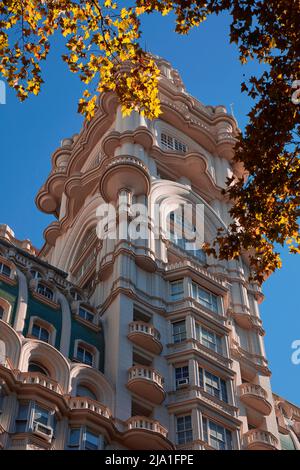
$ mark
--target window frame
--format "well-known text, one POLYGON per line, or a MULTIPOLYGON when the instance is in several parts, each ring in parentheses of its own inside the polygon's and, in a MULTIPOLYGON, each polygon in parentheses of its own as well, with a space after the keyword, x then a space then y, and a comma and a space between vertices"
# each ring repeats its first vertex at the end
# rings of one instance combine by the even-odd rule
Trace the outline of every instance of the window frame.
POLYGON ((53 346, 55 346, 56 338, 56 329, 53 324, 52 324, 40 317, 36 316, 31 316, 30 318, 27 336, 37 339, 53 346), (34 335, 33 334, 33 328, 35 324, 49 332, 49 337, 48 342, 45 341, 38 338, 34 335))
POLYGON ((185 320, 181 320, 174 322, 172 322, 172 336, 173 344, 178 344, 186 340, 187 339, 187 335, 186 320, 184 319, 185 320), (183 324, 184 326, 184 327, 183 331, 180 331, 177 333, 174 332, 174 327, 179 324, 183 324), (177 336, 181 337, 179 341, 175 341, 175 337, 177 337, 177 336))
POLYGON ((198 322, 195 322, 195 324, 196 340, 200 342, 203 346, 221 355, 223 355, 223 349, 224 351, 223 342, 223 336, 218 334, 214 331, 198 322), (208 340, 204 338, 203 331, 203 330, 214 336, 214 342, 208 340), (210 344, 215 346, 216 347, 211 347, 207 345, 208 344, 210 344), (205 342, 207 343, 206 345, 205 342))
POLYGON ((100 433, 98 434, 94 432, 89 428, 86 426, 69 426, 68 433, 68 437, 66 447, 67 450, 103 450, 104 448, 104 438, 102 434, 100 433), (87 439, 86 438, 87 434, 91 434, 97 437, 98 441, 98 444, 96 449, 87 449, 86 446, 87 439), (78 444, 70 444, 70 438, 72 431, 79 431, 79 433, 78 444))
POLYGON ((95 324, 95 314, 92 312, 87 308, 85 306, 79 305, 77 315, 82 319, 92 324, 95 324), (82 316, 80 313, 80 312, 84 312, 86 314, 82 316), (91 318, 92 319, 87 318, 89 315, 91 318))
POLYGON ((0 273, 1 275, 7 277, 5 278, 11 279, 12 277, 12 273, 13 271, 10 265, 4 262, 5 261, 0 260, 0 273), (5 268, 7 271, 9 272, 5 272, 5 268))
POLYGON ((200 305, 214 313, 218 315, 223 315, 222 296, 216 294, 207 289, 202 287, 201 285, 194 281, 192 281, 192 295, 193 299, 197 301, 200 305), (210 298, 210 302, 205 301, 203 297, 201 298, 199 294, 201 291, 206 294, 208 294, 210 298), (214 301, 215 303, 216 308, 214 308, 214 301))
POLYGON ((164 150, 169 150, 181 153, 182 154, 186 154, 188 151, 188 145, 184 142, 180 140, 176 137, 172 135, 165 131, 161 131, 160 136, 160 147, 164 150))
POLYGON ((50 331, 46 328, 37 322, 33 322, 31 333, 32 336, 41 341, 45 342, 49 344, 50 339, 51 335, 50 331), (43 334, 43 332, 45 332, 47 333, 46 337, 47 339, 42 338, 43 334), (38 334, 36 335, 34 332, 34 331, 37 327, 39 330, 38 334))
POLYGON ((200 365, 198 365, 199 385, 205 392, 212 396, 217 398, 223 402, 229 404, 228 385, 228 381, 204 368, 200 365), (217 383, 217 387, 215 387, 211 384, 206 383, 209 380, 215 380, 217 383), (207 377, 208 374, 213 377, 207 377))
POLYGON ((74 349, 74 358, 76 361, 94 368, 98 368, 99 362, 99 356, 100 356, 98 348, 93 345, 92 345, 81 339, 77 339, 75 340, 74 349), (78 357, 78 350, 79 348, 83 349, 92 355, 92 364, 84 362, 81 361, 78 357))
POLYGON ((45 407, 41 405, 35 400, 31 400, 27 402, 19 401, 18 406, 18 411, 15 420, 15 433, 21 433, 31 431, 31 433, 34 429, 34 423, 37 422, 46 427, 51 428, 54 435, 56 417, 55 419, 55 411, 51 409, 45 407), (47 424, 41 421, 38 421, 39 418, 34 418, 37 410, 47 413, 47 424), (19 418, 20 414, 20 408, 22 407, 26 410, 23 418, 19 418), (25 423, 23 430, 17 430, 19 422, 25 423), (26 413, 26 418, 24 417, 26 413))
POLYGON ((12 306, 9 301, 1 297, 0 298, 0 306, 3 311, 2 317, 0 317, 1 320, 7 322, 5 323, 10 323, 12 308, 12 306))
POLYGON ((187 364, 185 364, 181 366, 174 367, 175 381, 175 386, 176 390, 180 389, 180 387, 178 383, 179 380, 182 380, 187 379, 187 384, 188 386, 190 381, 189 370, 189 365, 187 364))
POLYGON ((36 293, 40 295, 49 301, 55 302, 55 294, 54 290, 42 281, 38 281, 36 287, 36 293), (46 291, 50 291, 48 292, 52 294, 50 295, 45 295, 46 291), (44 289, 44 293, 40 292, 44 289), (40 288, 43 287, 43 289, 40 288))
POLYGON ((232 450, 234 446, 233 445, 233 434, 231 430, 223 426, 208 418, 203 416, 202 418, 203 440, 212 447, 217 450, 232 450), (221 440, 215 439, 216 441, 225 443, 224 444, 224 449, 217 447, 212 444, 211 435, 210 436, 211 431, 210 427, 211 423, 216 428, 215 432, 219 432, 219 434, 223 434, 224 440, 221 440))
POLYGON ((176 416, 176 439, 177 445, 184 445, 193 441, 193 434, 192 419, 192 415, 190 414, 186 414, 184 415, 180 415, 176 416), (180 430, 178 428, 178 421, 179 419, 183 419, 184 427, 184 429, 180 430), (186 418, 190 418, 190 427, 186 427, 186 418), (178 436, 182 434, 183 434, 184 438, 182 441, 180 437, 178 436), (190 440, 187 435, 190 433, 190 440))
POLYGON ((171 301, 173 301, 182 300, 184 297, 184 280, 182 279, 177 279, 179 280, 170 281, 170 295, 171 301), (183 287, 180 290, 173 292, 173 287, 177 285, 181 285, 183 287))

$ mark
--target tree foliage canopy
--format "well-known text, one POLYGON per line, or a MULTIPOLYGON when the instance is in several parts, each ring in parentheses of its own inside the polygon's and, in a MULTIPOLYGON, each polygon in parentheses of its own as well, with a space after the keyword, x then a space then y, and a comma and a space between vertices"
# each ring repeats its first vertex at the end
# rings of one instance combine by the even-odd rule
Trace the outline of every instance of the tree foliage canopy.
POLYGON ((245 131, 238 137, 235 160, 243 163, 248 178, 228 181, 227 192, 233 203, 231 214, 235 221, 226 232, 220 230, 215 241, 207 250, 223 259, 238 258, 244 251, 249 252, 255 278, 259 281, 281 265, 280 257, 275 248, 276 244, 288 244, 292 253, 300 252, 300 240, 298 219, 300 194, 299 125, 299 107, 296 100, 291 99, 293 92, 292 85, 299 77, 300 25, 300 5, 298 0, 131 0, 131 6, 123 6, 124 2, 111 0, 100 1, 96 0, 5 0, 0 2, 0 72, 6 79, 9 85, 15 89, 20 100, 24 100, 31 94, 38 94, 42 85, 41 62, 47 58, 52 37, 56 32, 65 38, 67 53, 62 57, 72 72, 79 74, 80 78, 88 86, 79 102, 79 111, 89 119, 94 115, 97 92, 112 91, 118 94, 124 115, 137 110, 152 119, 160 115, 158 88, 159 71, 151 56, 145 53, 139 45, 141 31, 140 16, 156 11, 164 15, 175 14, 175 29, 178 34, 187 34, 193 27, 197 27, 211 15, 226 12, 231 15, 230 41, 237 44, 241 63, 254 59, 267 65, 259 77, 251 77, 248 82, 242 84, 242 90, 254 100, 245 131), (131 63, 129 71, 123 64, 131 63))

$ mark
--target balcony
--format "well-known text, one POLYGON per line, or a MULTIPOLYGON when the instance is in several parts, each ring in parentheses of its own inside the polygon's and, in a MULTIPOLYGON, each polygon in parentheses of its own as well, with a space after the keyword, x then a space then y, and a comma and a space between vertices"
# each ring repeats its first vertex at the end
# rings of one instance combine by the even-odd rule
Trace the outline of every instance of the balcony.
POLYGON ((149 193, 151 181, 148 169, 141 159, 128 155, 121 155, 119 156, 113 157, 108 160, 103 170, 100 180, 100 192, 105 201, 109 201, 116 200, 120 191, 124 188, 131 188, 135 194, 147 194, 149 193))
POLYGON ((252 429, 243 436, 244 448, 248 450, 277 450, 278 441, 274 435, 268 431, 261 430, 257 429, 252 429))
POLYGON ((133 366, 129 371, 129 376, 127 386, 130 391, 148 400, 157 405, 161 404, 165 397, 165 392, 163 386, 163 377, 156 371, 152 367, 142 366, 137 366, 133 366))
POLYGON ((238 361, 243 363, 247 366, 253 367, 254 368, 264 375, 268 376, 272 375, 268 367, 268 361, 264 356, 252 353, 244 349, 239 345, 237 341, 233 340, 231 342, 231 352, 232 356, 238 360, 238 361))
POLYGON ((124 435, 125 446, 137 450, 173 450, 173 446, 167 438, 167 431, 159 422, 143 416, 136 416, 129 419, 126 424, 127 426, 127 430, 124 435))
POLYGON ((152 353, 159 355, 162 350, 162 345, 160 341, 160 334, 151 324, 140 321, 135 321, 129 324, 129 332, 128 337, 132 342, 141 347, 146 349, 152 353))
POLYGON ((80 410, 81 411, 87 411, 105 418, 109 419, 111 416, 111 412, 109 408, 95 400, 91 399, 87 397, 71 397, 69 401, 69 407, 72 411, 76 410, 76 411, 80 410))
POLYGON ((58 394, 62 395, 63 393, 61 388, 59 384, 54 380, 41 373, 35 372, 21 372, 18 376, 18 381, 22 383, 22 384, 33 385, 38 385, 58 394))
POLYGON ((272 404, 268 401, 266 392, 260 385, 248 383, 245 383, 238 386, 240 399, 245 405, 250 407, 265 416, 268 416, 272 410, 272 404))
POLYGON ((238 325, 245 329, 255 329, 260 333, 258 334, 264 335, 264 330, 262 326, 262 322, 260 318, 256 316, 251 314, 250 310, 244 309, 244 311, 237 311, 239 312, 234 311, 233 310, 232 315, 238 325))

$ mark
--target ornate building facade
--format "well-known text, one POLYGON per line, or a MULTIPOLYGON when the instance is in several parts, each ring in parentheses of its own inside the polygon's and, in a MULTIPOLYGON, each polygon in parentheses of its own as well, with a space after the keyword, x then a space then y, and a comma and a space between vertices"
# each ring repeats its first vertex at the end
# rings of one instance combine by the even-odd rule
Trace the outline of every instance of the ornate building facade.
POLYGON ((270 450, 290 448, 300 449, 300 409, 272 393, 269 368, 264 348, 264 330, 258 309, 263 297, 259 285, 248 281, 249 271, 247 257, 229 263, 209 257, 178 234, 187 225, 194 227, 193 215, 187 223, 176 210, 187 204, 203 208, 204 241, 210 241, 220 226, 228 226, 230 204, 221 193, 228 176, 242 176, 243 169, 232 160, 238 124, 223 106, 205 106, 187 93, 179 75, 166 61, 158 59, 161 71, 160 92, 163 113, 160 119, 149 121, 137 113, 123 119, 115 96, 109 92, 100 97, 96 116, 76 135, 63 141, 52 157, 52 170, 36 199, 38 209, 56 218, 44 231, 45 243, 39 252, 27 241, 19 242, 7 226, 0 226, 0 446, 5 449, 154 449, 167 450, 246 449, 270 450), (144 229, 143 236, 135 237, 129 233, 113 236, 114 229, 120 227, 123 216, 130 221, 141 215, 142 207, 147 208, 147 216, 137 219, 136 230, 144 229), (99 237, 100 208, 109 203, 117 214, 116 226, 112 226, 109 212, 99 237), (169 217, 169 230, 163 225, 157 229, 155 207, 169 217))

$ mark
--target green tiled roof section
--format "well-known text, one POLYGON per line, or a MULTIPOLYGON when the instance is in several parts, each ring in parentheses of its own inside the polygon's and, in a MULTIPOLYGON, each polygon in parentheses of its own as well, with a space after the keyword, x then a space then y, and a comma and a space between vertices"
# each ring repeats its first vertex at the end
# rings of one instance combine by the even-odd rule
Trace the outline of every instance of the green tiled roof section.
POLYGON ((16 285, 12 286, 8 284, 1 280, 0 283, 0 297, 5 299, 6 300, 11 304, 12 308, 12 313, 10 317, 10 324, 13 325, 16 314, 17 305, 18 301, 18 285, 16 285))
POLYGON ((72 326, 70 346, 70 358, 72 359, 74 355, 74 350, 75 340, 79 339, 97 348, 99 352, 99 370, 103 372, 104 370, 104 336, 102 330, 98 332, 95 331, 80 323, 73 318, 72 321, 72 326))
POLYGON ((33 315, 34 316, 38 317, 44 320, 53 325, 56 330, 56 334, 55 347, 59 350, 61 336, 62 320, 62 314, 61 309, 56 310, 47 305, 33 297, 31 293, 29 293, 27 313, 23 334, 26 336, 28 331, 30 319, 33 315))

